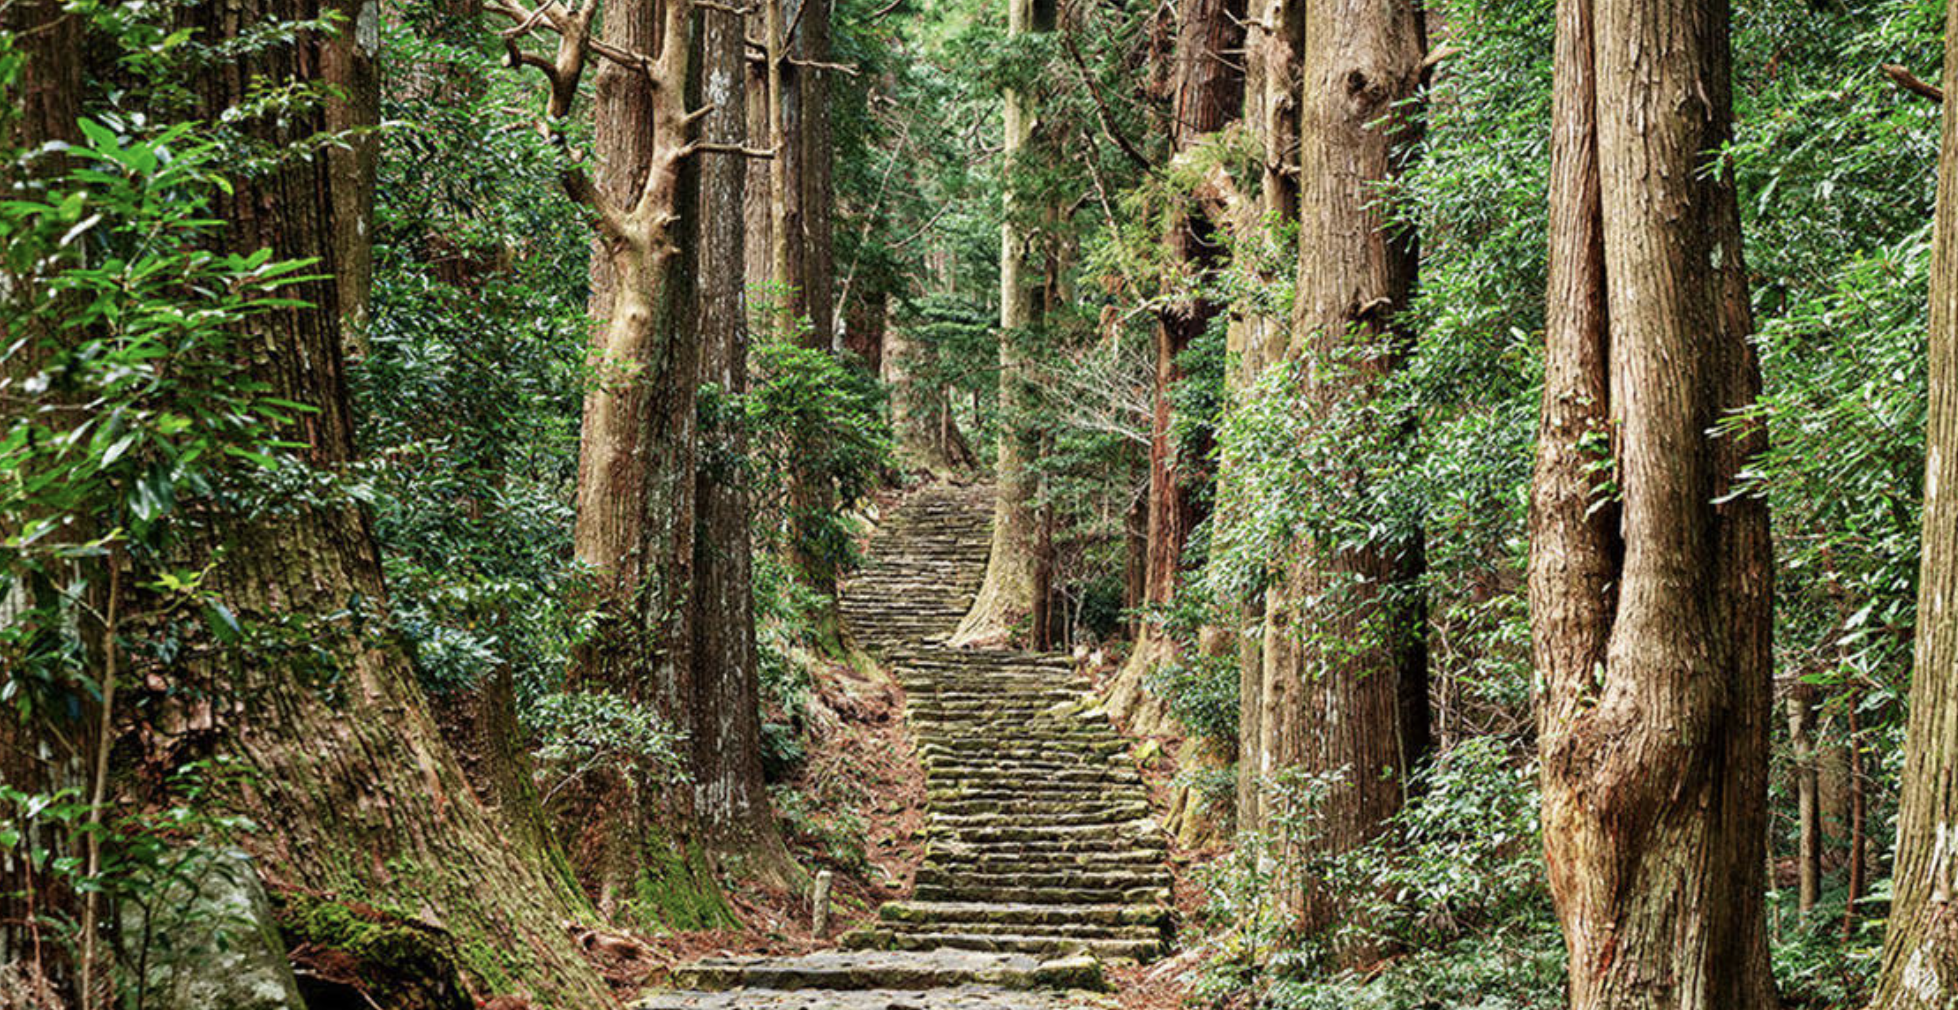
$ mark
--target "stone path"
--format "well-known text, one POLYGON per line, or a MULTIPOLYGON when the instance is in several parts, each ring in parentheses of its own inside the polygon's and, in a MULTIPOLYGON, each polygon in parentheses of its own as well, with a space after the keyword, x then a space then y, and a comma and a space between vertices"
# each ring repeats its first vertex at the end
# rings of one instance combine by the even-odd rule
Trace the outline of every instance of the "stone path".
POLYGON ((854 1010, 1048 1010, 1077 1001, 1081 990, 1102 989, 1101 962, 1152 959, 1166 952, 1170 938, 1170 882, 1162 833, 1150 818, 1144 783, 1123 756, 1125 745, 1065 657, 1003 651, 963 651, 944 647, 982 580, 990 534, 991 489, 932 486, 914 493, 873 533, 866 564, 845 587, 840 609, 856 637, 890 666, 906 689, 908 718, 921 752, 927 784, 927 847, 912 900, 884 905, 877 923, 843 937, 844 950, 787 958, 728 958, 703 961, 674 972, 675 991, 654 994, 637 1005, 657 1010, 832 1007, 854 1010))

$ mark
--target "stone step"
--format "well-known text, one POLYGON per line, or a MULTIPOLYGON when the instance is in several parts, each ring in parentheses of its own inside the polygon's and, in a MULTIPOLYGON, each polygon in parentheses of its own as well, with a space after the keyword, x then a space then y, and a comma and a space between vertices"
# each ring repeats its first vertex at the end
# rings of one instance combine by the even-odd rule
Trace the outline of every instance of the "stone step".
POLYGON ((1061 906, 978 902, 924 902, 913 901, 887 903, 879 908, 879 920, 894 922, 982 923, 1015 923, 1030 926, 1070 923, 1090 923, 1110 926, 1141 925, 1166 926, 1170 919, 1169 908, 1152 905, 1127 905, 1110 903, 1061 906))
POLYGON ((1016 990, 1055 988, 1101 991, 1106 988, 1095 965, 1077 960, 1041 959, 1026 953, 985 951, 969 948, 926 952, 863 951, 856 953, 820 952, 794 957, 709 958, 673 968, 671 983, 675 988, 707 992, 723 992, 734 989, 785 990, 915 990, 980 985, 1016 990))
POLYGON ((1048 888, 993 886, 947 887, 920 884, 914 888, 914 900, 947 902, 954 901, 1066 905, 1108 903, 1133 904, 1166 904, 1172 899, 1168 888, 1147 886, 1119 889, 1093 888, 1048 888))
POLYGON ((1002 855, 989 853, 979 854, 941 852, 925 860, 919 872, 958 875, 970 875, 980 878, 1005 877, 1017 874, 1050 874, 1064 877, 1069 874, 1100 874, 1123 873, 1147 874, 1162 870, 1161 855, 1151 852, 1126 853, 1122 851, 1107 851, 1096 853, 1069 853, 1035 858, 1022 854, 1002 855))
POLYGON ((934 828, 964 829, 993 825, 1028 825, 1043 824, 1072 826, 1102 824, 1108 825, 1133 823, 1147 818, 1150 812, 1147 802, 1137 800, 1108 806, 1099 810, 1064 812, 1008 812, 956 813, 932 810, 926 822, 934 828))
POLYGON ((1050 957, 1064 957, 1083 954, 1110 961, 1141 961, 1160 956, 1165 948, 1161 940, 1100 939, 1048 934, 981 934, 954 932, 902 932, 888 929, 866 928, 847 934, 845 944, 856 949, 909 950, 927 950, 948 949, 1024 953, 1050 957))
POLYGON ((1026 935, 1030 932, 1041 936, 1161 942, 1165 939, 1164 930, 1157 925, 1115 926, 1075 923, 1045 924, 1032 931, 1025 924, 996 923, 887 922, 873 928, 887 929, 894 934, 956 934, 974 936, 1026 935))
POLYGON ((1141 888, 1162 889, 1170 886, 1171 878, 1165 869, 1138 869, 1098 872, 1070 871, 986 873, 945 869, 941 867, 921 867, 915 876, 919 885, 955 889, 990 886, 1025 888, 1060 888, 1075 887, 1102 890, 1125 891, 1141 888))
POLYGON ((1085 793, 1078 797, 1035 799, 1025 797, 986 799, 948 799, 932 803, 932 811, 956 815, 1018 812, 1034 816, 1039 816, 1104 810, 1131 805, 1140 801, 1140 794, 1127 796, 1098 793, 1085 793))

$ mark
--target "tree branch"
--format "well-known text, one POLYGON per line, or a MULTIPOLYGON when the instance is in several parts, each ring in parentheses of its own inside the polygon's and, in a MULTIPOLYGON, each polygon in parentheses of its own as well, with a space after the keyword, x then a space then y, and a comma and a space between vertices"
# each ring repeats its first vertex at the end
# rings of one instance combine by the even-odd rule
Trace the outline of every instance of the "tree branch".
POLYGON ((1898 64, 1885 63, 1878 66, 1901 89, 1938 103, 1944 102, 1944 93, 1942 89, 1917 77, 1906 68, 1898 64))
POLYGON ((797 67, 838 71, 854 78, 859 75, 859 69, 854 65, 801 59, 793 57, 785 57, 785 63, 797 67))
POLYGON ((1116 128, 1112 112, 1101 93, 1091 80, 1083 57, 1070 32, 1064 30, 1058 33, 1076 69, 1081 82, 1088 91, 1096 107, 1097 119, 1103 131, 1136 166, 1146 172, 1153 171, 1154 166, 1131 141, 1116 128))

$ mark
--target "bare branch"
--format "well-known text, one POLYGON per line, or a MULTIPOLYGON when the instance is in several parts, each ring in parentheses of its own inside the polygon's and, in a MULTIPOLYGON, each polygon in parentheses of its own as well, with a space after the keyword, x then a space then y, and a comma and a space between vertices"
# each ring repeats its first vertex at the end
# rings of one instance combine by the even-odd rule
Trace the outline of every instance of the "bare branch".
POLYGON ((1898 64, 1886 63, 1880 64, 1880 68, 1899 88, 1935 102, 1942 103, 1944 99, 1943 89, 1917 77, 1906 68, 1898 64))
POLYGON ((793 57, 785 57, 785 62, 795 67, 838 71, 854 78, 859 75, 859 69, 854 65, 801 59, 793 57))
POLYGON ((689 144, 682 152, 683 156, 701 153, 715 153, 734 154, 753 159, 769 159, 775 156, 774 148, 753 148, 735 144, 696 141, 689 144))

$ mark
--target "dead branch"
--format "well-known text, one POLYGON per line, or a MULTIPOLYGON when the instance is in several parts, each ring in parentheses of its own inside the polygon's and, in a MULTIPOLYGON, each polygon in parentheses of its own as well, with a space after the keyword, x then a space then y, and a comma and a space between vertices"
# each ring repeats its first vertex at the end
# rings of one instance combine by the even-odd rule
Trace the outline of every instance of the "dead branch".
POLYGON ((1906 68, 1898 64, 1884 63, 1879 67, 1899 88, 1935 102, 1942 103, 1944 99, 1944 92, 1939 86, 1931 84, 1917 77, 1906 68))
POLYGON ((859 70, 855 65, 802 59, 794 57, 785 57, 785 62, 793 66, 803 68, 829 70, 841 72, 853 78, 859 76, 859 70))

